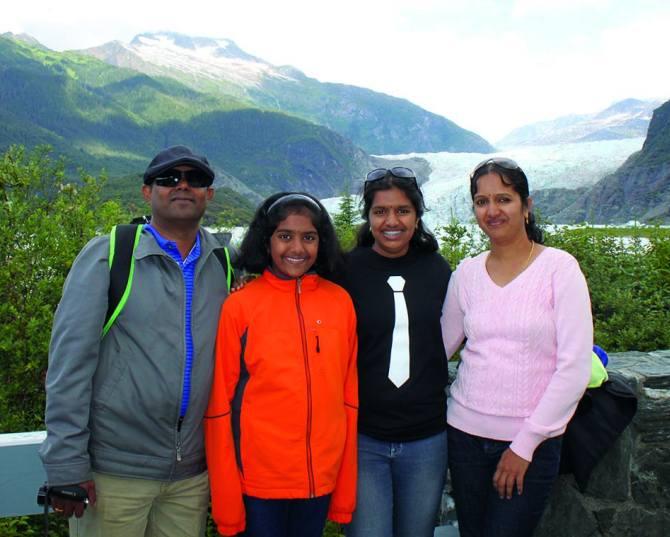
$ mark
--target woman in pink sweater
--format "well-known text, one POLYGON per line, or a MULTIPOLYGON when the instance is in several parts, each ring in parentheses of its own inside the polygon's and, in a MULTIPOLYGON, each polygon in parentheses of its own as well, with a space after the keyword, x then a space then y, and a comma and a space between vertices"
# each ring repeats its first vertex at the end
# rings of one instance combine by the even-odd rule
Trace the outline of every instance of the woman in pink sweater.
POLYGON ((470 175, 471 191, 477 223, 490 239, 491 250, 462 262, 451 278, 441 320, 446 356, 452 356, 466 339, 457 376, 451 388, 448 406, 448 443, 449 463, 461 537, 490 536, 531 536, 540 518, 559 468, 561 437, 588 383, 593 333, 589 294, 585 279, 576 260, 566 252, 542 245, 542 233, 535 224, 527 179, 520 167, 511 159, 491 158, 480 163, 470 175))

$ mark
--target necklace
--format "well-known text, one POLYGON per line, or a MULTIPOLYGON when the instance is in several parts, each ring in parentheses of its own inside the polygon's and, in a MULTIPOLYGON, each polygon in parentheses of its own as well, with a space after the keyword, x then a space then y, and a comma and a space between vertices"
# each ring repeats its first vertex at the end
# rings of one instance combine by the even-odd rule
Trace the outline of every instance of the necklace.
MULTIPOLYGON (((531 240, 531 248, 529 253, 522 267, 514 272, 514 277, 524 271, 528 266, 531 260, 534 250, 535 242, 531 240)), ((492 258, 493 251, 489 251, 485 261, 486 270, 491 274, 492 274, 489 268, 489 262, 492 258)), ((498 269, 493 269, 496 273, 500 268, 498 269)), ((493 278, 499 285, 505 285, 499 283, 493 278)))
POLYGON ((533 254, 534 248, 534 241, 531 240, 531 248, 528 256, 523 266, 523 269, 527 268, 533 254))

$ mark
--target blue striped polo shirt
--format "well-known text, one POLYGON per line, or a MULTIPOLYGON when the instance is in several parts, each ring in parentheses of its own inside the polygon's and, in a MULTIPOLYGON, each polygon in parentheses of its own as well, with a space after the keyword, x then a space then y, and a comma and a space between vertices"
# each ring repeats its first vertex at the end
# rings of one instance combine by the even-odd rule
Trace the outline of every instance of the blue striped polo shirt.
POLYGON ((186 352, 180 411, 180 418, 184 418, 188 407, 191 388, 191 376, 194 352, 191 322, 192 316, 192 304, 194 289, 194 278, 196 265, 201 253, 200 240, 200 233, 197 234, 195 244, 184 260, 182 258, 176 243, 161 236, 158 231, 149 224, 144 227, 152 234, 160 247, 178 264, 183 277, 185 292, 185 346, 186 352))

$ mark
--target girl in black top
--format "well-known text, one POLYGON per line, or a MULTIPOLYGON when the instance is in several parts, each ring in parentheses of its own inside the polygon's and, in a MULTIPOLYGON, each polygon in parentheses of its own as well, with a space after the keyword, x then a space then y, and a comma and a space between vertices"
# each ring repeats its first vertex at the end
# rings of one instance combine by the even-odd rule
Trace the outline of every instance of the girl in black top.
POLYGON ((364 188, 364 222, 359 232, 357 248, 348 254, 346 274, 342 284, 352 296, 358 320, 359 420, 357 506, 352 522, 347 529, 347 537, 432 537, 447 468, 446 403, 447 363, 441 336, 440 317, 451 271, 447 262, 437 253, 438 245, 434 236, 426 230, 421 220, 425 205, 413 171, 407 168, 397 167, 390 169, 377 169, 369 173, 364 188))

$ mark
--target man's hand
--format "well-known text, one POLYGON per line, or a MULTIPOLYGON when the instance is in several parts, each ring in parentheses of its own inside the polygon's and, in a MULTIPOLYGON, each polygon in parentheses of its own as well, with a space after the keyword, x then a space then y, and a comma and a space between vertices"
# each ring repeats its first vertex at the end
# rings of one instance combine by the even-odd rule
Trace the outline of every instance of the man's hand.
MULTIPOLYGON (((69 500, 60 497, 55 496, 51 497, 51 502, 54 512, 66 518, 70 518, 73 514, 78 518, 82 517, 86 506, 84 502, 69 500)), ((88 504, 92 506, 96 504, 96 493, 94 481, 90 480, 77 484, 87 492, 88 496, 88 504)))
POLYGON ((524 477, 530 463, 512 451, 508 447, 503 453, 500 459, 493 477, 493 486, 497 491, 501 499, 505 498, 511 499, 514 485, 516 485, 518 494, 521 495, 523 491, 523 485, 524 477))

